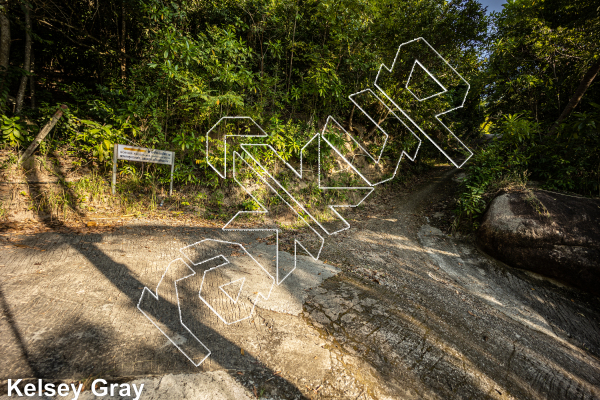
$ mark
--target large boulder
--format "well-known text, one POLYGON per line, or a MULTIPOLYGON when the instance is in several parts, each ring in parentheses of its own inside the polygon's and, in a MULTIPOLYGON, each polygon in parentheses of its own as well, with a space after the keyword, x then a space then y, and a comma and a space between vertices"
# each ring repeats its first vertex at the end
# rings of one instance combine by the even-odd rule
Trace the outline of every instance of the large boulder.
POLYGON ((529 191, 504 193, 498 196, 493 200, 484 216, 483 221, 477 233, 477 243, 484 251, 508 265, 528 270, 550 277, 600 296, 600 201, 591 199, 564 195, 549 192, 529 191))

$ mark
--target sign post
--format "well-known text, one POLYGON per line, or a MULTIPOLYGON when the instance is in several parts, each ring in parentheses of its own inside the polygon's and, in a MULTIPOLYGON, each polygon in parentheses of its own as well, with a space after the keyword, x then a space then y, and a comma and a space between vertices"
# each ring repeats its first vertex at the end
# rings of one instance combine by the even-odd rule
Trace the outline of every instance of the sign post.
POLYGON ((172 196, 174 166, 175 160, 175 153, 173 152, 126 145, 118 144, 114 144, 113 163, 112 190, 113 196, 115 193, 117 170, 117 160, 122 160, 142 162, 156 163, 160 164, 171 165, 170 186, 169 196, 172 196))

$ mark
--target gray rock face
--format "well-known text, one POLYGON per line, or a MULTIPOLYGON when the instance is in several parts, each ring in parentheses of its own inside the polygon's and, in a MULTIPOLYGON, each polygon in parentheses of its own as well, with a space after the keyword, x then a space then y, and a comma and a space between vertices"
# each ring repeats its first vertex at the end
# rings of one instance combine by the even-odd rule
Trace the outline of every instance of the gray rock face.
POLYGON ((600 294, 600 201, 541 191, 526 191, 528 192, 504 193, 493 200, 477 233, 477 242, 484 251, 509 265, 528 270, 550 277, 598 295, 600 294))

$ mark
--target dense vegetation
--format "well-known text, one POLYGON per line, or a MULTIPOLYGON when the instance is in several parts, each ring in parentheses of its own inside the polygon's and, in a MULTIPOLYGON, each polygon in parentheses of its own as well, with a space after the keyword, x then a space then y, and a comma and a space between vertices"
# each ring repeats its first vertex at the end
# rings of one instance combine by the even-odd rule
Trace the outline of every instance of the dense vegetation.
POLYGON ((498 189, 511 184, 523 185, 528 179, 536 181, 543 189, 567 191, 589 196, 600 196, 600 83, 594 79, 600 69, 600 8, 595 1, 577 0, 568 2, 553 0, 538 1, 517 0, 508 2, 501 13, 494 15, 491 21, 488 58, 479 77, 483 82, 481 97, 486 116, 481 128, 483 132, 495 134, 496 138, 491 144, 478 151, 467 169, 470 173, 465 183, 465 191, 460 200, 460 211, 471 219, 481 214, 490 196, 498 189))
MULTIPOLYGON (((488 16, 476 0, 221 0, 217 1, 103 0, 54 2, 43 0, 2 0, 0 19, 2 34, 0 42, 0 96, 2 140, 8 148, 24 149, 61 103, 70 107, 40 150, 45 154, 60 147, 106 173, 113 143, 126 141, 144 146, 177 151, 176 183, 215 187, 222 182, 206 167, 204 134, 223 115, 245 115, 253 117, 270 135, 267 141, 290 158, 297 157, 299 149, 330 114, 351 130, 354 109, 347 95, 371 87, 380 64, 393 61, 398 45, 422 35, 471 83, 471 90, 463 108, 452 115, 451 127, 475 152, 460 204, 460 212, 472 219, 484 210, 486 194, 504 182, 533 178, 547 188, 597 196, 600 192, 600 139, 597 125, 600 120, 600 85, 592 78, 600 63, 600 10, 593 0, 519 0, 509 1, 502 12, 488 16), (490 144, 482 144, 481 139, 488 132, 497 136, 490 144)), ((141 172, 131 163, 120 166, 120 173, 168 182, 168 169, 152 165, 141 172)), ((442 160, 434 146, 424 146, 419 157, 442 160)), ((370 133, 357 128, 354 132, 368 142, 370 133)))

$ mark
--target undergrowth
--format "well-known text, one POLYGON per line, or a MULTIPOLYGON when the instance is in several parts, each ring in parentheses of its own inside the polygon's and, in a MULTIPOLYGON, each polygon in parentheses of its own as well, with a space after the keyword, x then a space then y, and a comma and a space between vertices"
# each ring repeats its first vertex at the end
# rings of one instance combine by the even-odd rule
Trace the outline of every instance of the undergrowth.
POLYGON ((600 146, 600 134, 597 127, 600 121, 600 106, 594 105, 599 111, 592 113, 574 113, 574 117, 569 123, 562 126, 556 136, 548 136, 538 124, 518 115, 508 115, 495 131, 498 138, 475 154, 465 167, 466 177, 463 181, 455 212, 454 229, 475 230, 479 227, 481 217, 495 194, 502 190, 524 190, 529 180, 534 181, 541 189, 574 193, 586 196, 600 196, 600 154, 589 150, 600 146))
MULTIPOLYGON (((112 196, 111 171, 100 166, 76 174, 68 173, 69 179, 55 171, 65 171, 65 165, 78 164, 82 160, 69 155, 68 149, 55 150, 52 155, 37 157, 34 168, 47 173, 48 179, 59 179, 55 184, 38 186, 34 185, 22 186, 28 180, 26 170, 15 164, 12 152, 3 154, 5 167, 4 176, 8 184, 11 201, 0 202, 0 220, 6 220, 20 212, 20 218, 26 217, 23 212, 53 221, 84 220, 89 217, 120 216, 150 216, 156 214, 227 222, 237 211, 259 211, 261 206, 251 198, 231 179, 220 179, 216 187, 203 183, 189 184, 175 182, 173 196, 168 197, 168 186, 158 171, 145 167, 143 175, 139 164, 123 164, 119 170, 116 187, 116 195, 112 196)), ((276 175, 278 181, 288 190, 322 223, 334 218, 327 205, 340 204, 353 199, 347 191, 324 191, 319 189, 315 179, 310 179, 311 172, 307 173, 306 182, 296 182, 291 171, 283 170, 276 175)), ((263 185, 263 189, 252 191, 253 195, 264 205, 274 211, 276 221, 282 217, 286 221, 281 227, 291 227, 301 223, 299 216, 293 213, 286 204, 263 185)), ((406 164, 395 179, 387 185, 402 186, 430 168, 432 160, 425 160, 415 164, 406 164)), ((357 186, 356 177, 342 173, 327 182, 332 186, 357 186)), ((259 183, 254 176, 255 182, 246 182, 249 186, 259 183)), ((240 173, 239 180, 244 178, 240 173)))

